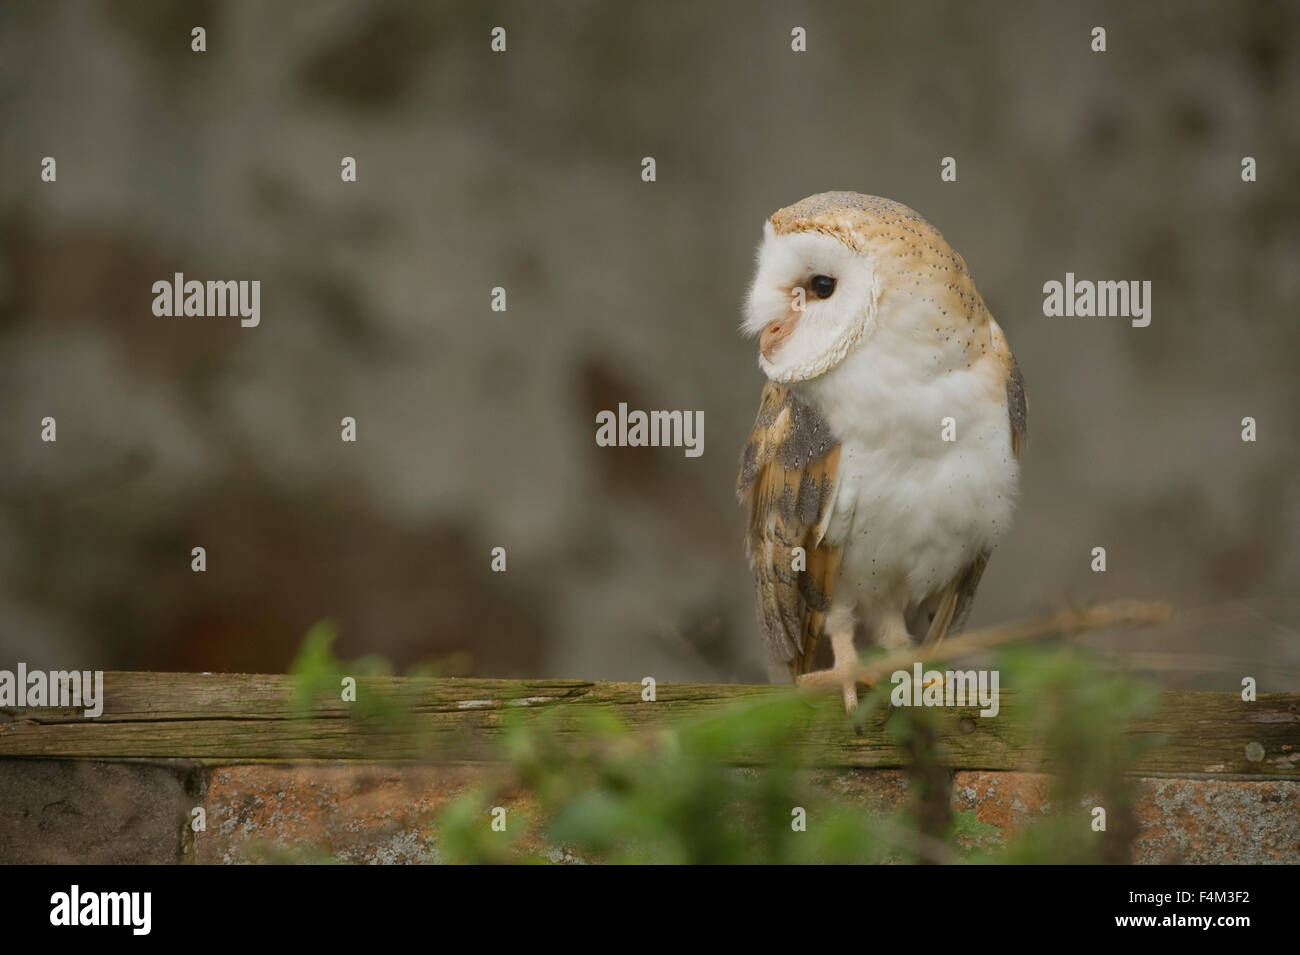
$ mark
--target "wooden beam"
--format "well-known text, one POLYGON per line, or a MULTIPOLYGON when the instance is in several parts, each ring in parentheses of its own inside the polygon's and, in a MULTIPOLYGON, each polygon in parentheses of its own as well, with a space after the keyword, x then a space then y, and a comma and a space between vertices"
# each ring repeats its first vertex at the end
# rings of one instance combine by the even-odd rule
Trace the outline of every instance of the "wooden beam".
MULTIPOLYGON (((48 708, 0 708, 0 757, 186 758, 234 762, 317 759, 473 762, 492 758, 491 742, 499 737, 508 711, 555 713, 559 732, 573 732, 592 706, 607 705, 634 728, 662 727, 683 719, 705 717, 738 700, 790 691, 768 686, 659 683, 656 702, 642 702, 640 684, 552 680, 447 679, 358 677, 358 704, 322 698, 306 717, 295 710, 292 678, 282 675, 109 672, 104 675, 104 710, 98 718, 86 719, 80 710, 48 708), (386 709, 383 717, 373 715, 377 704, 386 709)), ((1164 691, 1156 714, 1137 722, 1131 732, 1163 739, 1135 767, 1141 773, 1279 778, 1300 776, 1300 694, 1262 694, 1255 703, 1244 702, 1234 693, 1164 691)), ((1043 754, 1012 739, 1013 728, 1026 722, 1013 692, 1003 690, 999 717, 982 719, 974 706, 941 709, 940 742, 953 769, 1018 770, 1035 768, 1043 754)), ((857 735, 846 722, 832 728, 809 747, 809 762, 820 766, 897 767, 906 762, 882 726, 868 725, 857 735)), ((735 762, 754 761, 738 751, 735 762)))

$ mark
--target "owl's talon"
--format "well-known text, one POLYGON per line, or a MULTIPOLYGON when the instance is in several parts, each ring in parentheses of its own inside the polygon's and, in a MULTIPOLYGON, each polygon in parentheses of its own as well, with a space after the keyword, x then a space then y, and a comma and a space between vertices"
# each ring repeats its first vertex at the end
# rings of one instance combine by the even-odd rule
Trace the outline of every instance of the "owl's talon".
MULTIPOLYGON (((846 714, 852 716, 856 710, 859 702, 857 688, 859 682, 853 674, 853 668, 847 668, 834 667, 829 669, 802 674, 796 677, 796 685, 804 686, 816 678, 820 682, 824 674, 833 674, 839 677, 846 714)), ((860 728, 855 726, 855 731, 860 732, 860 728)), ((870 688, 870 683, 863 683, 870 688)))
POLYGON ((842 684, 843 699, 845 704, 846 714, 852 716, 858 705, 858 699, 856 683, 851 677, 848 681, 842 684))

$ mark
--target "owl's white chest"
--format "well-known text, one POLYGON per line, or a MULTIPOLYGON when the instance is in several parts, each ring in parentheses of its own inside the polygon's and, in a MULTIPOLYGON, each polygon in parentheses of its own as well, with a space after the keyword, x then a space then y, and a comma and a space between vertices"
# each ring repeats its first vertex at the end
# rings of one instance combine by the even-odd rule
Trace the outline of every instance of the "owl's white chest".
POLYGON ((996 361, 986 350, 925 341, 904 332, 879 329, 871 341, 822 378, 805 383, 801 391, 820 409, 842 444, 834 508, 828 531, 830 541, 843 547, 836 599, 856 599, 863 610, 907 612, 947 584, 983 550, 991 547, 1011 522, 1019 469, 1012 450, 1004 384, 996 361))

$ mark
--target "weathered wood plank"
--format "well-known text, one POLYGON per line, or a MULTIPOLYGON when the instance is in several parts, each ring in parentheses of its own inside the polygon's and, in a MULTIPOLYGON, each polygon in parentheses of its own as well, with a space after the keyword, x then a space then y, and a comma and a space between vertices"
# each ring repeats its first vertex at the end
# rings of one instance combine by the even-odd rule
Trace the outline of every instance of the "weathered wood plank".
MULTIPOLYGON (((161 757, 240 761, 311 759, 476 761, 488 758, 508 712, 554 713, 559 732, 574 732, 585 712, 595 705, 609 705, 633 727, 661 727, 682 719, 703 717, 739 700, 789 691, 779 687, 699 684, 658 684, 656 703, 642 702, 640 684, 563 681, 359 677, 359 704, 346 703, 335 697, 319 701, 308 717, 296 715, 291 677, 280 675, 106 672, 104 713, 96 719, 84 719, 80 710, 0 708, 0 755, 116 758, 161 757), (374 701, 389 707, 387 719, 367 715, 374 701)), ((1300 776, 1300 694, 1263 694, 1251 704, 1230 693, 1166 691, 1155 714, 1137 724, 1131 732, 1164 739, 1137 764, 1140 772, 1269 778, 1300 776)), ((1026 720, 1012 691, 1002 691, 1000 716, 982 720, 973 706, 940 710, 941 742, 954 769, 1019 770, 1035 768, 1043 754, 1014 740, 1014 728, 1026 720)), ((809 761, 822 766, 893 767, 903 765, 904 757, 880 726, 869 726, 856 736, 846 722, 809 743, 809 761)), ((735 762, 753 761, 744 751, 735 753, 735 762)))

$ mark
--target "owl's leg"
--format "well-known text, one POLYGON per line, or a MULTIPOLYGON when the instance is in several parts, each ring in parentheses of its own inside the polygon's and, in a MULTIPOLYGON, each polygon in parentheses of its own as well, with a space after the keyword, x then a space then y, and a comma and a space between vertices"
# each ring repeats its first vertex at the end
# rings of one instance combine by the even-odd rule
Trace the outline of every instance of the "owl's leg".
MULTIPOLYGON (((858 700, 855 673, 858 662, 858 656, 854 642, 855 624, 853 604, 835 604, 828 613, 825 622, 825 632, 829 637, 835 661, 829 672, 836 674, 840 680, 846 712, 851 713, 857 708, 858 700)), ((800 681, 809 676, 814 674, 805 674, 800 681)))
MULTIPOLYGON (((911 646, 914 642, 907 627, 904 615, 900 612, 890 612, 882 615, 875 620, 873 629, 876 642, 879 646, 888 649, 896 649, 911 646)), ((930 682, 944 683, 941 676, 930 682)), ((916 689, 919 690, 931 685, 927 683, 916 689)))
POLYGON ((904 615, 901 611, 893 611, 882 614, 874 620, 872 629, 876 644, 882 648, 891 649, 897 649, 909 646, 913 642, 907 627, 904 615))

